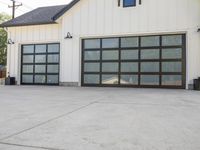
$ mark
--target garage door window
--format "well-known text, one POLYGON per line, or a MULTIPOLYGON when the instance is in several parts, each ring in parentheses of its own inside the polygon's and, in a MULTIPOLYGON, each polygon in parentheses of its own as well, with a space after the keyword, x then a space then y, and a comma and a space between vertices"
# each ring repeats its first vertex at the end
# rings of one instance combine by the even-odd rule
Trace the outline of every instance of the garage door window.
POLYGON ((25 84, 50 85, 58 85, 59 83, 59 44, 34 44, 32 45, 23 45, 22 48, 22 60, 21 80, 21 84, 25 84))
POLYGON ((179 35, 157 35, 147 36, 127 37, 109 38, 89 39, 83 40, 82 61, 82 85, 87 86, 121 86, 144 87, 160 87, 181 88, 185 88, 185 37, 184 33, 179 35))

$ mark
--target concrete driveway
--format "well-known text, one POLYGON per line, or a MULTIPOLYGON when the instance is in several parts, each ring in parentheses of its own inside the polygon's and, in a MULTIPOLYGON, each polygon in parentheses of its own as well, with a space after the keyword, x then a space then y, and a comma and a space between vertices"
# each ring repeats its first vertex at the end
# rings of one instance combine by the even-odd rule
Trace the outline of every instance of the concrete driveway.
POLYGON ((200 150, 200 92, 180 90, 146 89, 112 88, 80 88, 27 86, 3 87, 0 87, 0 150, 200 150))

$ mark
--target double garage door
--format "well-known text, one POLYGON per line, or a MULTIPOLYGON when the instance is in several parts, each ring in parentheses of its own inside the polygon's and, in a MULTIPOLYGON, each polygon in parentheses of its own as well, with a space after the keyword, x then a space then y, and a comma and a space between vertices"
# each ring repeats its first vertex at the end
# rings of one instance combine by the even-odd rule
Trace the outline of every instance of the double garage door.
POLYGON ((58 85, 59 83, 59 58, 60 48, 59 44, 55 43, 57 44, 40 44, 26 45, 22 45, 21 60, 21 84, 34 85, 58 85))
POLYGON ((84 39, 82 43, 82 86, 114 86, 137 87, 142 87, 185 88, 185 64, 186 59, 185 52, 185 34, 179 34, 177 35, 158 35, 148 36, 126 37, 107 38, 89 39, 84 39))

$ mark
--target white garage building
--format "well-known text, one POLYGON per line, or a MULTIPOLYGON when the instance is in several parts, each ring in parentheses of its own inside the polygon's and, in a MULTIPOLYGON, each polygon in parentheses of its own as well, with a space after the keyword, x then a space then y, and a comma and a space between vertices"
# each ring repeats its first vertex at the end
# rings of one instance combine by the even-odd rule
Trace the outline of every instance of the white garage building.
POLYGON ((75 0, 67 5, 58 6, 42 7, 25 14, 0 25, 8 31, 8 59, 7 63, 9 75, 16 78, 17 84, 28 85, 56 85, 89 86, 145 87, 168 88, 189 88, 193 83, 193 79, 200 76, 200 32, 197 31, 200 27, 200 0, 75 0))

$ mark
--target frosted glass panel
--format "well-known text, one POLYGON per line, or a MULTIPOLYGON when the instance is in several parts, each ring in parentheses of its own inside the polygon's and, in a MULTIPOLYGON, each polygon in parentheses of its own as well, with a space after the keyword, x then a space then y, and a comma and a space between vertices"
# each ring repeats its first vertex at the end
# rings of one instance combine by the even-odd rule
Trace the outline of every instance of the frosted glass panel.
POLYGON ((89 84, 99 84, 100 80, 100 75, 84 75, 84 83, 89 84))

